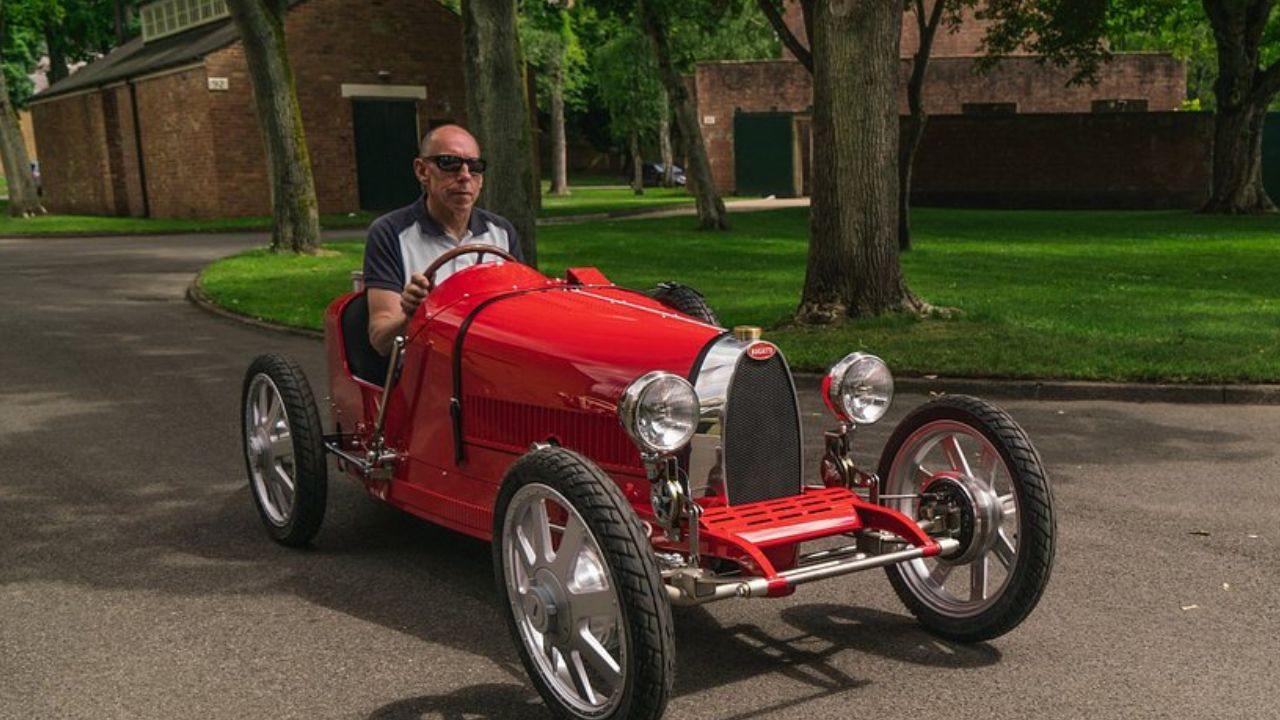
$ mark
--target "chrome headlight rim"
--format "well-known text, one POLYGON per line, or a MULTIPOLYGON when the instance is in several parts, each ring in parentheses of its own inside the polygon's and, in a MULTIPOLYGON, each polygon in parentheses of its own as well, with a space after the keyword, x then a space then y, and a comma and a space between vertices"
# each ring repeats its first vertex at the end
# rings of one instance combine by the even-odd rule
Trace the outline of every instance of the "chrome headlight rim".
POLYGON ((862 352, 855 352, 847 355, 830 368, 823 381, 823 398, 828 407, 840 420, 858 425, 874 424, 884 417, 892 403, 894 392, 894 380, 887 364, 877 356, 862 352), (860 407, 846 402, 844 396, 845 380, 861 380, 860 385, 866 389, 858 397, 866 398, 870 401, 860 407), (884 371, 878 385, 870 384, 877 371, 884 371), (851 377, 849 373, 858 373, 851 377))
POLYGON ((618 404, 619 420, 630 438, 645 454, 662 456, 676 453, 688 445, 696 433, 701 413, 697 393, 688 380, 676 374, 664 371, 652 371, 635 379, 624 389, 618 404), (682 394, 688 394, 685 398, 692 410, 687 418, 682 418, 687 429, 673 441, 662 444, 647 435, 642 426, 642 413, 647 409, 646 402, 650 393, 664 384, 674 384, 676 390, 682 394))

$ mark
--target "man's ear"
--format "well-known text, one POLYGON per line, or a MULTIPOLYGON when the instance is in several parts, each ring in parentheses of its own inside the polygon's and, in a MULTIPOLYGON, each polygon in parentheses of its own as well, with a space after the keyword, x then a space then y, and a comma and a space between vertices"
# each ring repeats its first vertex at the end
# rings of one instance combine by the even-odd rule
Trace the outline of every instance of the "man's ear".
POLYGON ((426 161, 419 157, 414 159, 413 164, 413 171, 424 193, 428 191, 430 175, 426 166, 426 161))

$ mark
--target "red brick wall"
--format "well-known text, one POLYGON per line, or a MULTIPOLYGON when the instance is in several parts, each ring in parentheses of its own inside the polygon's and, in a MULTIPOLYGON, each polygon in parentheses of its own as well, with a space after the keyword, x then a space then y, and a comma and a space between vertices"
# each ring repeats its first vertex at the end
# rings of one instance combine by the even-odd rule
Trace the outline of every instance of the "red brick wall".
MULTIPOLYGON (((933 60, 924 91, 926 107, 932 115, 959 114, 964 103, 1017 102, 1019 113, 1088 113, 1094 100, 1147 98, 1150 111, 1176 110, 1185 96, 1185 65, 1167 55, 1129 54, 1117 56, 1106 68, 1099 84, 1068 86, 1069 72, 1039 64, 1031 57, 1009 57, 987 75, 977 73, 972 58, 941 58, 933 60)), ((811 105, 812 79, 797 61, 718 62, 698 64, 695 81, 700 118, 717 189, 727 193, 734 189, 733 116, 736 109, 746 112, 777 111, 808 112, 811 105), (714 118, 714 124, 706 124, 708 117, 714 118)), ((901 65, 903 90, 899 100, 900 113, 907 113, 905 86, 911 63, 904 60, 901 65)))
POLYGON ((733 127, 736 108, 745 112, 780 111, 806 111, 811 105, 812 79, 802 65, 794 61, 708 62, 698 65, 695 77, 698 114, 715 185, 722 192, 732 191, 735 181, 733 127))
MULTIPOLYGON (((417 102, 420 130, 425 131, 431 119, 453 119, 465 122, 465 91, 461 71, 461 31, 459 18, 437 3, 412 0, 373 0, 359 5, 342 0, 311 0, 294 8, 288 16, 286 30, 321 213, 347 212, 358 208, 358 190, 351 99, 342 97, 342 84, 383 84, 379 71, 389 72, 388 84, 427 86, 427 101, 417 102), (415 37, 435 37, 435 42, 406 42, 405 28, 414 28, 415 37)), ((207 92, 210 112, 222 138, 217 151, 223 215, 266 215, 271 213, 265 153, 253 108, 252 90, 241 46, 237 44, 206 57, 208 76, 228 78, 228 91, 207 92)))
POLYGON ((109 175, 109 164, 101 96, 95 92, 67 97, 57 103, 35 105, 32 110, 40 156, 45 205, 53 213, 100 213, 109 207, 114 208, 111 184, 102 180, 109 175))
MULTIPOLYGON (((460 18, 437 3, 420 0, 369 0, 360 4, 342 0, 307 0, 287 15, 286 32, 322 213, 357 210, 358 192, 350 99, 341 97, 342 84, 382 84, 426 86, 428 99, 416 103, 422 131, 435 119, 466 120, 460 18)), ((137 91, 150 212, 154 217, 203 217, 269 215, 271 211, 265 152, 253 107, 252 89, 242 49, 238 43, 207 55, 203 65, 137 82, 137 91), (228 78, 227 91, 208 90, 208 77, 228 78)), ((51 209, 100 214, 143 213, 128 88, 114 88, 115 106, 110 129, 103 117, 103 95, 94 92, 35 105, 51 209)))
POLYGON ((1206 200, 1211 180, 1212 115, 1205 113, 1165 112, 1161 113, 1053 114, 988 117, 966 116, 940 116, 931 118, 914 167, 913 200, 918 205, 1030 208, 1197 208, 1206 200))
POLYGON ((217 149, 242 140, 228 135, 210 117, 210 96, 205 69, 200 66, 137 82, 137 98, 149 204, 152 217, 183 218, 214 217, 223 215, 219 194, 217 149))
POLYGON ((112 186, 115 197, 114 214, 138 217, 146 214, 142 191, 141 178, 138 168, 138 150, 129 88, 124 85, 103 91, 104 105, 111 103, 113 97, 116 110, 115 122, 107 125, 108 154, 110 161, 112 186))
MULTIPOLYGON (((1186 70, 1184 63, 1164 54, 1119 54, 1103 68, 1097 85, 1069 85, 1071 71, 1047 64, 1042 66, 1032 57, 1011 57, 1005 59, 988 73, 979 73, 972 58, 938 58, 931 61, 924 91, 925 107, 930 114, 959 114, 964 103, 1017 102, 1019 113, 1090 112, 1093 100, 1145 98, 1151 111, 1178 110, 1185 98, 1186 70)), ((903 61, 901 76, 904 87, 911 72, 910 62, 903 61)), ((900 113, 908 113, 905 89, 900 98, 900 113)))

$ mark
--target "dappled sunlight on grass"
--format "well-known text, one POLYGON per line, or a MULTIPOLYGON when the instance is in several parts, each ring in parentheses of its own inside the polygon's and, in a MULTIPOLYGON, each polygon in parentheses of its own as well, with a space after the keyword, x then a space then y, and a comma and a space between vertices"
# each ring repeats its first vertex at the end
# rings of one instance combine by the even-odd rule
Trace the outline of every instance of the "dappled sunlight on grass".
MULTIPOLYGON (((731 215, 734 228, 730 233, 699 233, 690 217, 543 227, 538 230, 540 264, 547 275, 561 275, 566 267, 594 265, 620 285, 645 289, 665 280, 678 280, 701 290, 726 325, 762 324, 796 368, 821 369, 850 350, 863 349, 883 356, 897 372, 979 376, 1188 381, 1280 381, 1280 217, 1209 217, 1177 212, 1040 212, 917 210, 913 223, 915 248, 902 259, 910 288, 935 305, 957 308, 962 314, 949 320, 892 316, 853 322, 832 330, 779 329, 793 312, 802 290, 807 252, 807 209, 731 215)), ((261 253, 219 263, 205 275, 206 290, 226 305, 292 323, 318 328, 327 302, 348 286, 347 271, 360 267, 361 242, 333 244, 342 254, 334 258, 280 259, 261 253)))

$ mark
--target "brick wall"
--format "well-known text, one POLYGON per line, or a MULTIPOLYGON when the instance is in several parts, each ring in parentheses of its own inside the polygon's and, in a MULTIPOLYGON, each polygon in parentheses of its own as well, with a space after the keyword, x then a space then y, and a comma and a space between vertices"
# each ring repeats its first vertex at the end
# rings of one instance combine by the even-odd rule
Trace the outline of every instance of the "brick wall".
POLYGON ((37 143, 42 150, 41 165, 45 205, 52 213, 102 213, 106 207, 114 207, 111 185, 101 180, 110 173, 101 96, 95 92, 67 97, 56 103, 42 104, 32 107, 37 143))
MULTIPOLYGON (((460 18, 437 3, 418 0, 370 0, 361 4, 340 0, 311 0, 296 7, 287 16, 286 33, 322 213, 347 212, 359 207, 350 98, 342 98, 342 84, 426 86, 428 99, 416 103, 421 130, 434 120, 466 121, 460 18)), ((271 214, 268 172, 243 49, 238 43, 209 54, 200 65, 136 82, 148 200, 153 217, 207 217, 271 214), (208 90, 208 77, 228 78, 227 91, 208 90)), ((128 87, 119 87, 38 103, 34 109, 53 210, 101 214, 143 214, 142 196, 128 87)))
POLYGON ((216 148, 240 139, 225 136, 222 128, 213 122, 210 116, 210 94, 207 88, 207 76, 203 65, 182 71, 139 81, 136 90, 149 204, 152 217, 173 218, 215 217, 224 215, 219 195, 222 185, 217 177, 218 161, 216 148))
MULTIPOLYGON (((1185 96, 1185 65, 1167 55, 1147 54, 1116 55, 1098 85, 1067 85, 1069 73, 1061 69, 1042 66, 1029 57, 1009 57, 988 74, 976 73, 973 58, 941 58, 933 60, 923 94, 930 114, 959 114, 966 103, 1015 102, 1020 113, 1088 113, 1094 100, 1146 98, 1150 111, 1176 110, 1185 96)), ((695 80, 699 114, 717 189, 727 193, 734 189, 733 112, 789 111, 806 114, 811 109, 812 79, 797 61, 779 61, 719 62, 698 64, 695 80)), ((907 113, 905 86, 911 63, 904 60, 901 65, 902 91, 899 101, 900 113, 907 113)))
MULTIPOLYGON (((1146 99, 1150 111, 1178 110, 1185 98, 1186 70, 1184 63, 1164 54, 1135 54, 1117 54, 1102 70, 1098 84, 1069 85, 1071 74, 1069 70, 1039 63, 1032 57, 1008 57, 988 73, 978 73, 974 58, 938 58, 931 61, 924 91, 925 107, 930 114, 959 114, 964 103, 1016 102, 1019 113, 1090 112, 1092 101, 1110 99, 1146 99)), ((904 62, 901 72, 904 87, 911 73, 911 62, 904 62)), ((909 112, 904 89, 900 99, 900 113, 909 112)))
POLYGON ((747 112, 782 111, 807 111, 811 104, 812 86, 811 78, 802 65, 794 61, 709 62, 698 65, 695 77, 698 114, 715 185, 722 192, 731 192, 735 183, 733 127, 735 109, 747 112))
POLYGON ((1207 113, 1164 112, 1160 113, 1047 114, 987 117, 967 116, 939 116, 931 118, 917 158, 913 176, 913 202, 920 205, 1025 208, 1197 208, 1207 199, 1211 181, 1212 115, 1207 113))
MULTIPOLYGON (((359 205, 351 99, 342 97, 342 84, 383 84, 427 86, 427 100, 416 102, 421 132, 435 119, 465 120, 465 92, 461 69, 461 33, 459 17, 435 3, 406 0, 372 0, 362 6, 341 0, 312 0, 296 7, 288 16, 286 30, 321 213, 354 211, 359 205), (405 28, 415 28, 415 36, 437 38, 437 42, 406 42, 405 28)), ((253 95, 242 47, 238 43, 205 58, 208 76, 228 78, 228 91, 207 91, 211 116, 219 129, 216 152, 222 215, 270 215, 270 192, 264 148, 253 109, 253 95)))

